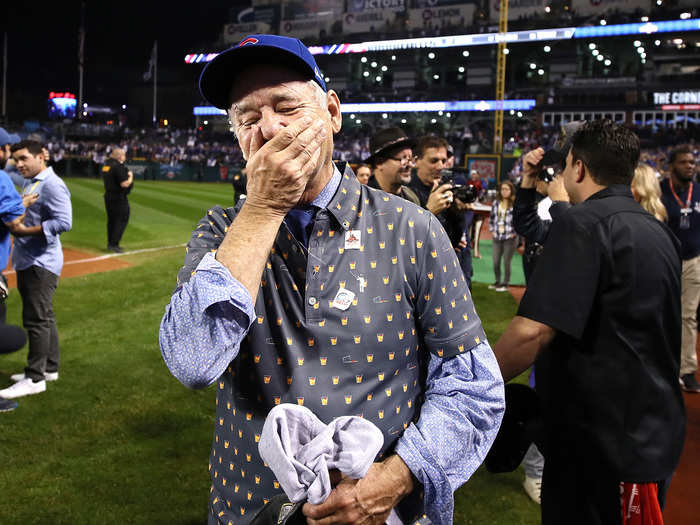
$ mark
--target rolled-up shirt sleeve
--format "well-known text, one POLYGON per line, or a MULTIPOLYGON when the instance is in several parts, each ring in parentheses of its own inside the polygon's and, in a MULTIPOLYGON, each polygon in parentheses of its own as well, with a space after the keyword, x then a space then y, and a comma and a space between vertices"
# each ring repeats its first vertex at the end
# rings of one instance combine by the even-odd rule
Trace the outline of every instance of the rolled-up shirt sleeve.
POLYGON ((223 373, 230 362, 237 356, 240 345, 255 317, 254 306, 249 293, 215 257, 213 252, 205 254, 190 279, 175 290, 167 307, 160 326, 159 340, 162 356, 171 373, 186 386, 192 388, 203 388, 213 383, 223 373))
POLYGON ((434 524, 452 524, 454 505, 453 492, 468 480, 484 460, 498 432, 505 408, 503 381, 497 361, 487 341, 483 341, 468 352, 444 360, 432 354, 428 365, 425 398, 417 423, 409 425, 397 444, 395 451, 402 458, 424 489, 424 511, 434 524))
POLYGON ((47 242, 53 242, 60 234, 71 230, 72 226, 72 205, 69 191, 65 185, 53 184, 48 190, 45 205, 49 210, 49 218, 41 222, 42 230, 47 242))

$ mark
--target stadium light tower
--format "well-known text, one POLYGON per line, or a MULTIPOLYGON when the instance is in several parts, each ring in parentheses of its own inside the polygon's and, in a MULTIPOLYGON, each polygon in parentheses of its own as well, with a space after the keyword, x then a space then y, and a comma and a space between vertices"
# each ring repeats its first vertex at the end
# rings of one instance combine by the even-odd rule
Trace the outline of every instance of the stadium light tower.
POLYGON ((496 99, 498 106, 495 112, 493 148, 493 153, 500 155, 502 151, 503 123, 503 101, 505 97, 505 78, 507 50, 506 43, 506 39, 508 16, 508 0, 500 0, 499 23, 499 40, 497 52, 497 60, 496 99))

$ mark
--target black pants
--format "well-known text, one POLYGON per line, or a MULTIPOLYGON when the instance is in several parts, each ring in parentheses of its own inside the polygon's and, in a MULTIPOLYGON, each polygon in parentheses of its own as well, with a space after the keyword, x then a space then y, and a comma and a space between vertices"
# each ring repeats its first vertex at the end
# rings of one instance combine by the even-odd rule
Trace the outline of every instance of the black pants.
POLYGON ((43 380, 45 372, 52 373, 58 371, 59 361, 59 345, 56 321, 52 305, 53 297, 58 284, 59 277, 51 272, 38 266, 33 266, 17 272, 18 289, 23 301, 22 316, 23 324, 29 338, 29 348, 28 363, 24 373, 34 381, 43 380))
POLYGON ((130 210, 128 199, 124 196, 112 196, 106 194, 104 198, 107 217, 107 234, 109 247, 118 246, 120 242, 129 220, 130 210))

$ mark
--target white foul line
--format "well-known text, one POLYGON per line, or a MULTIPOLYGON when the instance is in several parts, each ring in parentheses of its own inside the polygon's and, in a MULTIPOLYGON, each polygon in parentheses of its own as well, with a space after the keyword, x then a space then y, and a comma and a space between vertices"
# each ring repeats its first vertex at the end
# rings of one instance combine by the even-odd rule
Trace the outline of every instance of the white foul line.
MULTIPOLYGON (((121 256, 131 255, 163 250, 178 248, 186 246, 186 242, 181 244, 161 247, 142 249, 118 253, 107 254, 100 256, 89 258, 68 261, 64 262, 64 266, 74 264, 79 264, 99 261, 121 256)), ((2 272, 6 275, 17 273, 13 270, 2 272)))

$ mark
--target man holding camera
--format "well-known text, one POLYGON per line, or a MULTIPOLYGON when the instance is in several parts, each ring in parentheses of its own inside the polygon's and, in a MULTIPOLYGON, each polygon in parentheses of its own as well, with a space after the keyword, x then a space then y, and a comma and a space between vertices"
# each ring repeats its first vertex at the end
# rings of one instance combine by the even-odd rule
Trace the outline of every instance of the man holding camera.
POLYGON ((542 524, 559 523, 579 524, 620 523, 629 511, 645 508, 645 517, 652 516, 660 520, 665 490, 680 457, 685 427, 683 400, 678 380, 681 323, 680 310, 680 250, 673 232, 636 204, 629 188, 639 156, 639 138, 629 130, 606 120, 585 123, 573 136, 562 174, 564 185, 574 206, 552 223, 545 248, 529 282, 517 314, 494 348, 505 380, 515 377, 536 361, 537 390, 543 414, 543 452, 546 459, 542 487, 542 524))
POLYGON ((457 253, 461 267, 471 289, 471 253, 465 236, 466 224, 465 212, 471 208, 470 204, 465 203, 454 195, 454 186, 451 180, 443 180, 444 171, 448 164, 448 144, 445 139, 434 136, 425 136, 418 140, 416 148, 417 157, 415 170, 411 178, 409 186, 419 197, 421 206, 429 210, 437 217, 447 233, 453 247, 457 253))

